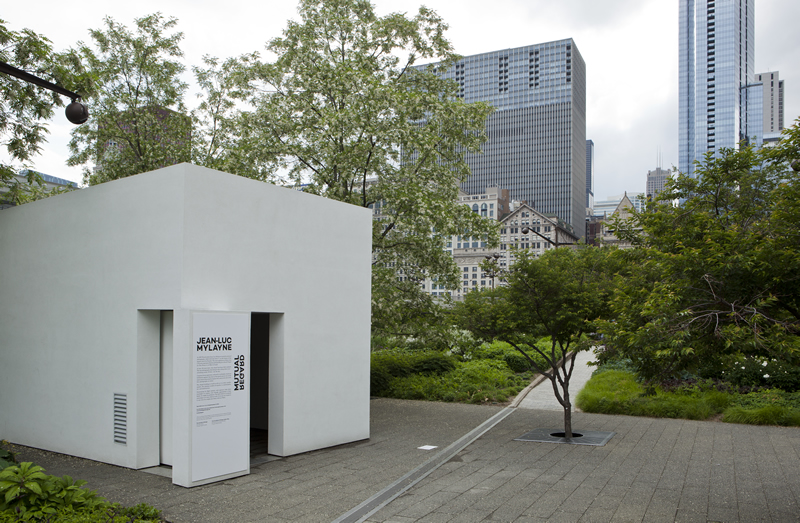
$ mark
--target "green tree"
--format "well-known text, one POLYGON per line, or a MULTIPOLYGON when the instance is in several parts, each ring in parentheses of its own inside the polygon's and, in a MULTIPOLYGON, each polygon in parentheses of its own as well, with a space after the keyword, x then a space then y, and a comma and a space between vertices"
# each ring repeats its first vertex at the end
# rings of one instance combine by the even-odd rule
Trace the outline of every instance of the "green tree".
POLYGON ((373 233, 373 330, 385 334, 411 334, 425 330, 439 313, 435 302, 419 285, 427 276, 452 290, 459 284, 456 266, 444 247, 453 235, 485 236, 489 242, 497 241, 496 224, 483 219, 457 203, 458 182, 470 174, 463 157, 465 151, 477 151, 484 138, 485 121, 492 108, 484 104, 468 104, 457 98, 456 83, 441 78, 431 67, 419 69, 412 67, 421 60, 440 61, 446 66, 458 59, 444 35, 447 27, 436 13, 424 7, 412 18, 397 13, 378 18, 367 0, 300 0, 300 22, 290 22, 282 37, 271 40, 267 47, 278 59, 254 68, 255 110, 248 123, 262 132, 260 150, 278 156, 291 182, 307 184, 305 191, 376 210, 373 233))
POLYGON ((273 181, 276 165, 275 156, 266 151, 260 149, 260 130, 254 129, 254 120, 250 112, 240 109, 238 105, 248 99, 250 95, 248 70, 258 59, 258 53, 253 53, 223 60, 208 56, 203 56, 203 66, 192 66, 193 71, 201 92, 197 95, 200 102, 197 108, 192 111, 192 163, 221 171, 264 181, 273 181))
POLYGON ((69 166, 85 165, 84 182, 91 185, 144 172, 189 160, 191 155, 191 120, 186 114, 183 99, 187 86, 179 77, 185 68, 178 59, 184 56, 179 46, 184 34, 172 31, 178 20, 157 13, 135 20, 134 32, 106 16, 104 30, 90 30, 95 49, 81 43, 80 53, 89 70, 95 74, 99 82, 98 94, 92 99, 92 118, 89 123, 73 130, 70 148, 72 153, 68 161, 69 166))
POLYGON ((572 437, 570 384, 576 353, 591 348, 592 340, 586 335, 595 331, 595 322, 603 316, 613 287, 613 273, 617 270, 616 251, 612 249, 583 246, 576 249, 564 248, 550 250, 538 258, 522 254, 504 277, 508 285, 489 291, 468 293, 463 302, 456 305, 454 313, 459 324, 481 339, 506 341, 524 356, 535 370, 550 380, 556 398, 564 410, 564 431, 566 439, 572 437), (547 362, 544 367, 531 357, 534 352, 547 362), (548 347, 539 344, 542 337, 548 337, 548 347))
POLYGON ((795 124, 776 150, 746 148, 722 151, 718 158, 709 155, 698 165, 696 178, 679 175, 644 213, 635 214, 629 222, 617 224, 619 234, 633 240, 640 247, 625 254, 636 268, 620 284, 611 305, 615 320, 602 326, 612 348, 633 360, 645 378, 665 377, 684 370, 713 374, 722 369, 726 356, 739 354, 793 360, 800 354, 797 334, 800 325, 800 239, 798 233, 800 178, 788 165, 800 156, 800 135, 795 124), (684 202, 673 206, 673 200, 684 202))
MULTIPOLYGON (((29 161, 41 151, 41 146, 46 141, 47 121, 54 116, 54 108, 64 105, 65 100, 58 94, 8 75, 0 74, 0 144, 8 154, 8 163, 0 162, 0 190, 3 194, 3 200, 19 204, 49 195, 40 176, 34 171, 28 169, 25 181, 20 181, 16 176, 29 161)), ((0 61, 70 90, 86 96, 92 89, 91 76, 84 72, 75 53, 69 51, 62 53, 55 52, 47 38, 28 29, 17 32, 7 28, 5 21, 0 20, 0 61)))

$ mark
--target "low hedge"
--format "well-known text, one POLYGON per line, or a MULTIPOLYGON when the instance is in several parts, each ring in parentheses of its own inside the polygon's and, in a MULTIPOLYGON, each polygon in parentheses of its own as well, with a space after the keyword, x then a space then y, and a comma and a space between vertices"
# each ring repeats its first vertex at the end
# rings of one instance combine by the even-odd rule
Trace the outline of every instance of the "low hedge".
POLYGON ((384 396, 401 399, 411 399, 452 402, 479 403, 504 402, 519 393, 530 382, 530 375, 525 376, 513 374, 505 367, 504 363, 490 360, 480 360, 462 363, 455 370, 439 375, 414 374, 393 379, 384 392, 384 396))
POLYGON ((394 378, 402 378, 414 375, 440 375, 455 369, 457 365, 457 359, 441 352, 431 351, 386 350, 372 353, 371 362, 371 395, 376 396, 381 396, 385 394, 394 378))
POLYGON ((772 389, 743 394, 718 390, 712 382, 707 388, 701 384, 672 391, 665 391, 659 387, 649 390, 638 382, 634 373, 620 370, 608 370, 594 375, 576 397, 576 406, 586 412, 596 413, 704 420, 721 413, 724 422, 767 425, 800 426, 800 393, 793 393, 772 389))
MULTIPOLYGON (((512 369, 505 356, 506 352, 502 351, 499 359, 471 359, 433 351, 416 351, 391 350, 373 352, 371 360, 371 392, 372 396, 439 401, 451 401, 473 403, 503 402, 519 393, 530 381, 531 373, 516 374, 512 369)), ((526 370, 528 366, 516 365, 519 369, 526 370)))

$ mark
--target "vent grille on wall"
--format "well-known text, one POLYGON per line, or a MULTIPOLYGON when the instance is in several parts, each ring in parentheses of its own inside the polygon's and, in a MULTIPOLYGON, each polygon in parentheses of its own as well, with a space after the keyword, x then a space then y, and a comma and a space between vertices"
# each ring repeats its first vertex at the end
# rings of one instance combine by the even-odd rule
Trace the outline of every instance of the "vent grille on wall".
POLYGON ((127 444, 127 394, 118 393, 114 393, 114 442, 116 443, 127 444))

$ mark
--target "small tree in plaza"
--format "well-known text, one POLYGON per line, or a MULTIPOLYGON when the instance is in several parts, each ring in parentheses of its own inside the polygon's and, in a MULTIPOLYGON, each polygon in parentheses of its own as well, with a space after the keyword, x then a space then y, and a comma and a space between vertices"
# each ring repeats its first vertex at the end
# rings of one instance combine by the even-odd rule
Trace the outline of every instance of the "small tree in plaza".
POLYGON ((553 249, 538 258, 522 254, 504 277, 508 284, 494 290, 468 293, 463 302, 456 305, 455 314, 460 325, 484 340, 500 340, 508 343, 523 355, 535 370, 550 380, 556 398, 564 410, 564 434, 567 439, 572 437, 570 385, 576 354, 591 347, 592 341, 588 334, 594 332, 596 320, 603 316, 612 286, 616 250, 583 246, 576 249, 568 248, 553 249), (543 366, 532 357, 534 352, 546 362, 543 366), (547 337, 547 347, 540 344, 541 337, 547 337))

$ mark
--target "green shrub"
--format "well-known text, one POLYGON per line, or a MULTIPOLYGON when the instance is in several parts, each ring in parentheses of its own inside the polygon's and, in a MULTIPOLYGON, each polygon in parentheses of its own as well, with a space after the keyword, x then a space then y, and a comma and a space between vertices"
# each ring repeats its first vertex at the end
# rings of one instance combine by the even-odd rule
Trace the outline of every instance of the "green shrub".
POLYGON ((652 394, 648 395, 633 373, 615 370, 609 370, 592 377, 576 398, 576 405, 586 412, 703 420, 722 412, 724 422, 766 425, 800 426, 800 392, 790 393, 776 389, 762 390, 745 394, 741 394, 718 389, 720 384, 712 380, 690 380, 681 387, 675 386, 666 391, 657 386, 652 394))
POLYGON ((456 366, 456 358, 443 353, 432 351, 417 351, 393 350, 371 353, 371 369, 382 369, 390 375, 396 377, 401 377, 416 373, 433 374, 439 374, 453 370, 456 366))
POLYGON ((429 329, 417 336, 388 336, 373 333, 371 337, 371 348, 372 352, 397 349, 405 351, 425 351, 448 352, 459 357, 470 352, 481 344, 469 331, 455 328, 436 328, 429 329))
POLYGON ((518 353, 506 353, 503 357, 505 362, 511 370, 517 373, 528 371, 531 369, 531 363, 522 355, 518 353))
POLYGON ((631 360, 626 358, 619 359, 609 359, 598 365, 596 369, 593 371, 592 376, 600 374, 607 371, 616 370, 628 372, 636 374, 636 369, 631 360))
POLYGON ((441 352, 425 351, 390 350, 386 351, 373 352, 371 356, 371 372, 370 376, 371 392, 372 396, 392 396, 389 392, 391 382, 396 378, 405 378, 416 374, 429 375, 440 375, 454 370, 458 364, 456 358, 441 352))
MULTIPOLYGON (((0 523, 17 523, 24 521, 35 523, 146 523, 164 521, 159 517, 150 517, 129 512, 130 510, 113 505, 106 508, 84 509, 77 510, 70 508, 61 508, 54 513, 42 518, 31 517, 27 519, 22 519, 10 511, 0 512, 0 523)), ((151 511, 159 512, 150 507, 151 511)))
POLYGON ((81 509, 101 508, 109 504, 105 500, 97 495, 95 491, 82 488, 86 481, 74 481, 69 475, 61 478, 45 474, 44 469, 29 462, 22 463, 5 468, 0 474, 0 511, 9 511, 25 518, 43 518, 56 513, 61 508, 81 509))
POLYGON ((777 405, 796 409, 800 409, 800 392, 789 393, 779 389, 763 389, 746 394, 740 394, 735 396, 734 406, 742 407, 746 409, 757 409, 763 407, 777 405))
POLYGON ((721 371, 719 377, 739 387, 763 387, 783 390, 787 392, 795 392, 800 391, 800 367, 786 362, 764 358, 738 356, 727 360, 725 370, 721 371))
POLYGON ((723 414, 723 421, 731 423, 739 423, 761 425, 800 426, 800 409, 789 407, 782 405, 770 405, 761 407, 748 409, 740 406, 734 406, 725 410, 723 414))
MULTIPOLYGON (((530 364, 519 351, 506 342, 494 341, 491 343, 485 343, 473 351, 469 359, 503 360, 508 364, 507 358, 519 361, 525 361, 525 368, 514 372, 524 372, 530 370, 530 364)), ((541 355, 532 350, 528 350, 527 354, 542 367, 549 368, 549 366, 541 355)), ((549 338, 544 338, 536 344, 541 349, 547 349, 549 352, 549 338)))
POLYGON ((697 396, 687 396, 671 393, 658 393, 653 397, 641 397, 634 400, 630 403, 628 414, 642 416, 689 419, 694 420, 704 420, 716 414, 720 413, 727 404, 725 393, 711 392, 697 396))
POLYGON ((15 454, 6 447, 10 444, 6 441, 1 439, 0 444, 0 472, 7 467, 16 464, 15 454))
POLYGON ((578 394, 576 398, 576 406, 586 412, 613 414, 626 414, 628 409, 624 406, 644 393, 642 385, 638 382, 634 373, 620 370, 609 370, 592 377, 578 394))
POLYGON ((452 401, 472 403, 499 402, 506 401, 509 396, 514 396, 525 387, 530 380, 530 376, 518 376, 507 369, 504 362, 493 360, 479 360, 461 363, 456 369, 441 375, 428 375, 414 374, 393 379, 389 388, 386 392, 386 396, 402 399, 412 399, 438 401, 452 401))
POLYGON ((132 507, 121 507, 117 509, 119 515, 135 521, 161 521, 161 511, 152 506, 145 503, 141 503, 132 507))
POLYGON ((118 504, 108 502, 94 491, 82 487, 87 483, 81 480, 75 481, 69 476, 58 477, 45 474, 44 469, 29 462, 25 462, 10 466, 0 472, 0 522, 21 521, 56 523, 91 523, 95 522, 130 523, 145 521, 160 521, 160 511, 146 504, 142 504, 129 508, 122 507, 118 504))
POLYGON ((378 365, 372 365, 370 375, 370 392, 372 396, 383 396, 388 389, 391 381, 393 377, 389 371, 385 367, 378 365))
POLYGON ((411 360, 411 368, 413 373, 423 374, 430 375, 428 374, 440 375, 453 370, 456 368, 456 362, 453 357, 440 352, 426 352, 412 355, 411 360))
POLYGON ((665 392, 657 388, 650 394, 637 380, 636 375, 630 372, 618 370, 608 370, 592 377, 576 398, 576 405, 585 412, 688 419, 702 420, 719 413, 730 404, 732 395, 714 390, 689 389, 679 392, 665 392))

